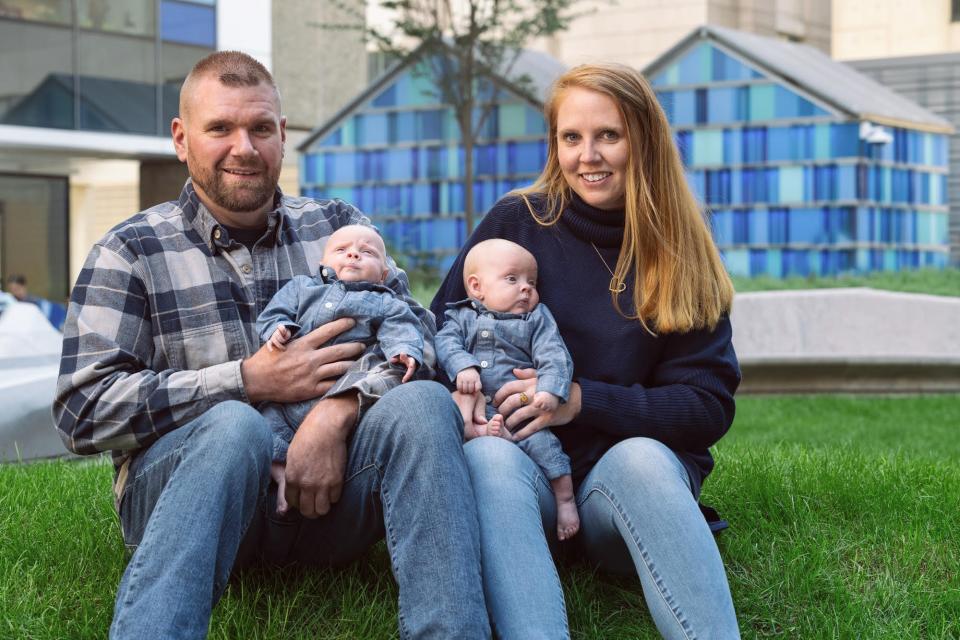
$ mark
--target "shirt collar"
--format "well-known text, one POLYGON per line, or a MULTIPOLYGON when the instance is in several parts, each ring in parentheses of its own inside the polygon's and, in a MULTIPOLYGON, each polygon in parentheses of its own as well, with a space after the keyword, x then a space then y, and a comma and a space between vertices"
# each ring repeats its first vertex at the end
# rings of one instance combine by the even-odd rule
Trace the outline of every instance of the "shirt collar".
POLYGON ((531 312, 520 314, 509 312, 502 312, 489 310, 482 302, 469 298, 458 301, 446 303, 446 307, 452 309, 466 308, 471 308, 479 315, 487 314, 492 316, 497 319, 521 319, 527 317, 531 312))
MULTIPOLYGON (((201 201, 192 183, 192 179, 188 178, 182 190, 178 201, 178 205, 187 221, 199 234, 212 253, 216 253, 221 250, 227 250, 229 246, 229 235, 224 226, 219 223, 201 201)), ((280 233, 286 216, 282 191, 277 187, 274 195, 273 206, 267 217, 267 228, 266 233, 269 240, 275 244, 279 244, 280 233)))

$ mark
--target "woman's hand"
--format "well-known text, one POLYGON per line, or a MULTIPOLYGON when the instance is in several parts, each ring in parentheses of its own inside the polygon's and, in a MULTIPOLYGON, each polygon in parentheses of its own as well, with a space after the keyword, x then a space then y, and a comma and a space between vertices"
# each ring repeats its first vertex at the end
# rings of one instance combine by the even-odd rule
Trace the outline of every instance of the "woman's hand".
POLYGON ((494 396, 493 403, 499 413, 505 417, 508 430, 512 430, 527 420, 532 421, 521 429, 513 433, 513 440, 519 441, 544 428, 570 423, 579 414, 581 407, 580 386, 576 383, 571 384, 568 401, 559 405, 553 410, 540 410, 532 401, 536 393, 537 381, 537 373, 535 369, 514 369, 513 373, 518 379, 502 386, 494 396), (522 395, 526 397, 526 402, 522 402, 522 395))

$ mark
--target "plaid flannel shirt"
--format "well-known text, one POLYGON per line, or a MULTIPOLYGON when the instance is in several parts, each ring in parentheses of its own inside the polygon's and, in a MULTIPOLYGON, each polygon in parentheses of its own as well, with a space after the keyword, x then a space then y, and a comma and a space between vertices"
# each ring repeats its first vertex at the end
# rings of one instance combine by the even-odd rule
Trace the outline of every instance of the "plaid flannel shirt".
MULTIPOLYGON (((228 233, 203 206, 188 179, 178 199, 141 212, 113 229, 92 248, 71 294, 53 414, 66 448, 82 455, 112 450, 115 472, 114 492, 120 501, 130 458, 160 438, 225 400, 247 401, 239 365, 260 347, 255 321, 275 293, 295 275, 317 273, 327 238, 341 225, 370 223, 356 208, 340 200, 324 201, 283 196, 278 189, 265 234, 251 250, 228 237, 228 233)), ((388 374, 389 364, 373 353, 366 353, 337 381, 332 394, 353 389, 359 391, 360 415, 400 379, 388 374)), ((411 298, 406 274, 391 262, 387 285, 409 303, 423 326, 425 346, 423 368, 418 377, 430 377, 434 365, 433 338, 436 330, 433 315, 411 298)))

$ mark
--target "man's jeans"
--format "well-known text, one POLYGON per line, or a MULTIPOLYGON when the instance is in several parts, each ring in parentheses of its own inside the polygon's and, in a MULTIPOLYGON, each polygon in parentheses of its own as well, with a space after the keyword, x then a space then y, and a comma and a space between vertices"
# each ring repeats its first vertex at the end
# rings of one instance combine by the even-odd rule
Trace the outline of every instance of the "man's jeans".
POLYGON ((200 638, 206 635, 210 614, 235 566, 256 562, 328 566, 348 563, 385 535, 399 589, 399 629, 402 638, 487 638, 490 632, 481 587, 478 530, 475 505, 462 452, 460 416, 447 391, 434 382, 411 382, 391 390, 367 412, 351 439, 342 498, 327 515, 311 521, 294 513, 282 518, 275 517, 275 491, 268 496, 272 433, 259 412, 240 402, 224 402, 183 427, 163 437, 137 458, 122 501, 121 518, 126 544, 136 548, 121 582, 111 632, 113 638, 200 638))
MULTIPOLYGON (((638 574, 653 621, 664 638, 739 638, 737 622, 722 561, 712 535, 692 495, 685 467, 666 446, 650 438, 632 438, 616 444, 597 462, 576 491, 582 530, 574 539, 590 560, 605 571, 638 574)), ((548 639, 569 638, 563 593, 549 546, 555 540, 556 508, 551 488, 540 470, 520 449, 502 438, 480 437, 464 445, 480 516, 485 594, 495 629, 501 638, 548 639)))

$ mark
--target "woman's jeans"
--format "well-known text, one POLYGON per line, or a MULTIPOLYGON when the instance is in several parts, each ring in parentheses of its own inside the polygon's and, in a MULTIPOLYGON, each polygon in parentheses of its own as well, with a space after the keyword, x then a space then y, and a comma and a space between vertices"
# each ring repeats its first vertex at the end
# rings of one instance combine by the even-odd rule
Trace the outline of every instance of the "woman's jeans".
MULTIPOLYGON (((685 467, 666 446, 649 438, 633 438, 614 445, 596 464, 576 492, 582 528, 575 539, 590 561, 604 570, 619 573, 636 572, 655 625, 664 638, 739 638, 738 626, 723 565, 712 534, 693 497, 685 467)), ((545 532, 554 540, 556 527, 555 501, 549 484, 537 466, 520 449, 502 438, 482 437, 467 442, 465 449, 478 507, 485 597, 496 632, 502 639, 569 638, 563 594, 545 532)))
POLYGON ((310 521, 293 510, 285 517, 275 516, 275 485, 270 485, 271 432, 264 418, 251 406, 235 401, 221 403, 188 424, 162 437, 136 459, 123 499, 121 517, 126 544, 136 548, 120 583, 111 631, 112 638, 201 638, 206 635, 212 606, 217 602, 233 569, 249 564, 328 566, 346 564, 385 536, 399 589, 399 629, 401 638, 487 638, 490 631, 482 596, 477 518, 462 448, 462 423, 448 391, 434 382, 411 382, 391 390, 367 412, 350 439, 343 495, 328 514, 310 521))

